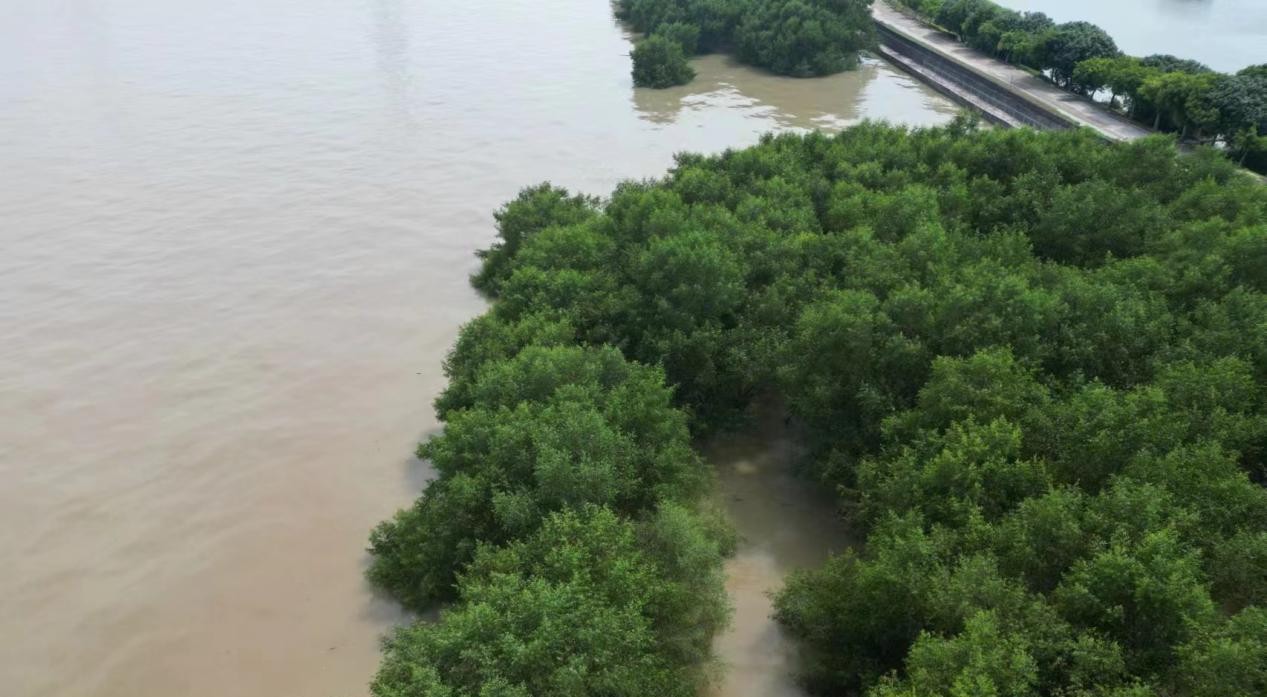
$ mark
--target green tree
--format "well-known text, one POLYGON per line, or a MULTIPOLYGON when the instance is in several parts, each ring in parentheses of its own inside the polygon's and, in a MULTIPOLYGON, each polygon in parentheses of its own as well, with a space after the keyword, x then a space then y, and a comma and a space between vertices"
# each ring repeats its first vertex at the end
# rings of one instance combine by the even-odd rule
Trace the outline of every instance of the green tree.
POLYGON ((1216 628, 1208 630, 1181 649, 1177 672, 1185 693, 1194 697, 1213 697, 1232 694, 1240 695, 1263 694, 1267 689, 1267 611, 1260 608, 1247 608, 1216 628))
POLYGON ((735 42, 740 59, 780 74, 798 77, 822 76, 854 68, 858 65, 858 52, 875 44, 873 24, 869 12, 870 0, 759 0, 736 29, 735 42))
POLYGON ((413 608, 424 609, 437 600, 451 597, 454 579, 482 542, 503 543, 532 532, 549 512, 587 504, 610 505, 628 515, 650 509, 661 499, 688 500, 702 490, 707 480, 696 455, 690 449, 683 415, 672 408, 660 371, 629 364, 615 350, 528 347, 511 359, 485 364, 469 390, 471 406, 450 414, 444 431, 419 447, 419 456, 428 459, 439 473, 414 505, 378 527, 371 537, 371 578, 413 608))
POLYGON ((1144 675, 1165 669, 1174 659, 1174 647, 1187 641, 1195 630, 1215 619, 1215 609, 1203 582, 1198 558, 1185 548, 1172 530, 1149 534, 1135 545, 1116 544, 1075 565, 1053 593, 1054 602, 1064 616, 1076 624, 1102 631, 1126 648, 1128 668, 1144 675))
POLYGON ((1252 605, 1267 608, 1267 531, 1240 530, 1213 546, 1207 563, 1214 597, 1225 605, 1240 610, 1252 605))
POLYGON ((659 34, 655 34, 635 44, 632 54, 633 67, 632 73, 635 86, 660 89, 688 83, 695 77, 695 71, 687 61, 687 55, 678 39, 671 39, 659 34))
POLYGON ((871 551, 864 557, 852 551, 829 559, 820 569, 792 573, 775 601, 776 617, 791 633, 805 643, 804 668, 809 686, 823 691, 847 689, 868 684, 900 666, 910 646, 929 623, 930 596, 941 573, 935 543, 924 534, 916 518, 894 519, 871 534, 871 551))
POLYGON ((1141 62, 1145 67, 1155 69, 1163 73, 1180 72, 1190 74, 1197 74, 1213 72, 1209 67, 1195 60, 1181 58, 1168 54, 1154 54, 1142 58, 1141 62))
POLYGON ((1267 76, 1257 76, 1246 74, 1220 77, 1213 86, 1210 99, 1219 113, 1220 120, 1218 127, 1222 133, 1228 134, 1233 147, 1240 149, 1242 162, 1260 135, 1267 132, 1267 76))
MULTIPOLYGON (((874 45, 874 29, 869 10, 871 0, 647 0, 618 0, 616 7, 617 15, 634 29, 653 38, 662 37, 682 46, 687 57, 697 51, 734 50, 741 61, 781 74, 800 77, 830 74, 858 66, 858 51, 874 45)), ((635 47, 635 84, 643 86, 668 86, 689 81, 682 64, 663 47, 656 45, 654 52, 647 48, 641 60, 635 47)))
POLYGON ((1006 61, 1030 65, 1034 64, 1042 35, 1056 24, 1042 12, 1003 12, 981 27, 979 32, 984 35, 998 34, 994 51, 1006 61))
POLYGON ((972 419, 952 424, 945 434, 932 435, 916 447, 907 447, 886 457, 863 460, 859 467, 858 492, 865 516, 875 517, 892 510, 916 510, 932 522, 964 525, 973 515, 995 520, 1027 498, 1042 494, 1050 486, 1050 476, 1041 462, 1024 458, 1021 454, 1021 429, 1003 419, 980 425, 972 419))
POLYGON ((507 204, 495 213, 499 240, 489 248, 478 253, 482 261, 481 269, 472 279, 473 286, 494 296, 509 274, 512 260, 525 241, 546 228, 580 224, 596 215, 597 201, 591 197, 571 194, 565 189, 544 183, 521 191, 515 200, 507 204))
POLYGON ((437 623, 421 622, 398 632, 386 645, 384 662, 371 687, 375 697, 505 695, 519 697, 571 694, 644 696, 650 694, 692 696, 698 681, 690 665, 674 659, 659 641, 665 636, 656 627, 657 604, 667 592, 655 563, 640 551, 634 526, 604 508, 552 514, 534 536, 502 548, 483 547, 458 588, 463 604, 443 613, 437 623))
POLYGON ((1135 98, 1140 88, 1151 72, 1138 58, 1130 56, 1115 56, 1091 58, 1080 62, 1074 67, 1073 82, 1085 93, 1093 93, 1102 89, 1110 90, 1110 106, 1116 106, 1118 96, 1130 97, 1130 111, 1135 109, 1135 98))
POLYGON ((678 44, 686 56, 695 55, 698 51, 700 32, 699 26, 691 23, 678 21, 674 22, 663 23, 657 26, 652 33, 653 36, 660 36, 678 44))
POLYGON ((1140 88, 1140 95, 1158 107, 1153 128, 1161 129, 1163 117, 1181 131, 1181 138, 1186 138, 1191 128, 1200 129, 1217 123, 1218 111, 1211 101, 1213 89, 1218 79, 1213 73, 1190 73, 1177 71, 1156 75, 1146 79, 1140 88))
POLYGON ((1038 695, 1038 668, 1024 636, 1007 632, 993 612, 981 611, 970 618, 962 635, 947 637, 925 633, 912 645, 906 667, 907 680, 883 683, 876 689, 867 693, 871 697, 906 697, 917 695, 956 697, 971 695, 994 695, 1010 697, 1028 697, 1038 695))
POLYGON ((1074 73, 1078 64, 1094 58, 1112 58, 1120 54, 1114 41, 1104 30, 1093 24, 1085 22, 1071 22, 1058 25, 1045 32, 1039 45, 1039 67, 1050 70, 1055 81, 1069 88, 1079 87, 1073 80, 1074 73))
POLYGON ((802 418, 823 429, 836 429, 842 436, 868 442, 874 441, 879 419, 891 410, 898 396, 913 389, 920 377, 918 366, 923 362, 922 348, 902 335, 882 310, 877 298, 866 291, 838 291, 806 309, 797 322, 790 340, 781 380, 795 410, 802 418))
POLYGON ((937 24, 957 34, 961 40, 967 40, 973 38, 976 34, 976 28, 999 13, 999 8, 988 0, 947 0, 941 4, 933 18, 937 24))

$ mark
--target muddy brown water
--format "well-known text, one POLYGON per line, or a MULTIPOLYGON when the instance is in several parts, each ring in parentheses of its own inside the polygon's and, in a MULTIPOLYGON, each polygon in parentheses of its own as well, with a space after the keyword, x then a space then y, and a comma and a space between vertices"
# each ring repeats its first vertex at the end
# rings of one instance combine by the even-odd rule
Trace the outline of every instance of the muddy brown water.
MULTIPOLYGON (((745 69, 722 57, 702 58, 694 84, 659 93, 631 89, 627 41, 606 3, 584 0, 500 0, 495 4, 385 0, 0 0, 0 454, 0 693, 8 697, 361 696, 376 666, 378 637, 402 616, 362 582, 365 538, 371 526, 413 498, 430 472, 407 454, 436 425, 429 403, 443 386, 440 364, 460 325, 484 308, 466 283, 477 250, 493 240, 492 211, 521 187, 544 180, 602 195, 624 178, 660 175, 676 151, 746 146, 771 129, 837 128, 868 116, 928 125, 952 118, 954 106, 881 63, 822 80, 789 81, 745 69)), ((742 671, 751 647, 772 641, 761 593, 784 569, 822 556, 807 520, 766 507, 761 485, 730 507, 749 544, 729 569, 739 608, 735 631, 720 640, 723 657, 742 671)), ((721 480, 735 493, 761 478, 737 467, 721 480)), ((795 487, 772 474, 777 500, 795 501, 795 487)), ((750 443, 754 463, 766 462, 762 443, 750 443)))
POLYGON ((717 495, 733 521, 739 541, 736 553, 726 564, 727 588, 735 611, 730 627, 713 642, 722 670, 720 678, 709 697, 798 697, 804 694, 794 678, 799 669, 794 645, 772 618, 772 593, 780 589, 788 572, 818 566, 831 554, 843 552, 854 539, 826 492, 797 476, 795 470, 801 452, 777 410, 764 408, 745 431, 721 436, 704 445, 704 455, 718 473, 717 495))

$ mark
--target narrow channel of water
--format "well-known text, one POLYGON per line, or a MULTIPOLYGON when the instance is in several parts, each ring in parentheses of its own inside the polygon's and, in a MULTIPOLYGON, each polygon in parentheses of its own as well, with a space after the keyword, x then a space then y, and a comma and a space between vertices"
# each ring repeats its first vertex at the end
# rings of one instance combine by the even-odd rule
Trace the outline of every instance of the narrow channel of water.
POLYGON ((726 563, 727 587, 736 611, 731 625, 715 642, 715 652, 726 670, 712 697, 800 697, 806 693, 795 683, 796 648, 772 617, 772 593, 781 587, 788 572, 819 565, 831 554, 842 552, 852 541, 829 496, 794 474, 798 450, 780 415, 773 410, 763 410, 750 430, 719 437, 705 448, 705 455, 718 471, 718 494, 740 537, 736 555, 726 563))
POLYGON ((631 89, 628 38, 605 3, 592 0, 499 0, 495 3, 407 0, 0 0, 0 441, 0 692, 6 697, 260 697, 363 694, 378 660, 378 637, 401 617, 393 604, 375 596, 361 578, 369 527, 414 498, 430 470, 407 456, 435 424, 430 403, 443 384, 440 364, 460 325, 485 307, 467 285, 476 250, 493 241, 492 212, 524 186, 544 180, 601 195, 622 179, 661 175, 679 150, 715 151, 752 144, 764 131, 836 126, 868 117, 931 125, 951 119, 954 106, 881 62, 822 80, 790 81, 743 68, 721 57, 701 58, 696 82, 664 93, 631 89))

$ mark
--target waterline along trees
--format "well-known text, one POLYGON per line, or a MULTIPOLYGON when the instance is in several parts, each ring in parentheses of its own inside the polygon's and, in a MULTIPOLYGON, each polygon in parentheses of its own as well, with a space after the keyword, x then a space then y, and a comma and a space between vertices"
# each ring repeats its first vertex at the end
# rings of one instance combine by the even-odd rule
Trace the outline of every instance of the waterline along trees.
POLYGON ((868 123, 837 134, 783 135, 716 156, 683 155, 662 180, 623 183, 602 203, 546 185, 526 190, 498 214, 502 237, 477 277, 493 306, 464 329, 446 364, 451 385, 436 402, 446 430, 421 447, 439 473, 417 503, 373 532, 371 578, 415 609, 450 600, 439 620, 403 629, 389 643, 373 690, 377 697, 692 695, 703 679, 711 637, 727 617, 719 567, 731 539, 705 501, 710 475, 691 448, 691 434, 739 427, 751 402, 775 394, 800 424, 807 450, 806 472, 836 495, 867 544, 790 578, 776 601, 777 617, 805 646, 807 684, 819 694, 1188 697, 1264 694, 1267 671, 1267 192, 1210 149, 1183 156, 1164 138, 1109 146, 1088 132, 979 131, 964 121, 923 131, 868 123))
POLYGON ((505 360, 486 360, 466 383, 456 381, 441 399, 446 430, 420 447, 418 455, 429 460, 440 476, 430 484, 417 505, 380 526, 373 534, 371 578, 417 609, 452 596, 457 572, 473 558, 481 543, 503 543, 532 533, 549 512, 586 505, 605 506, 631 517, 654 509, 663 501, 691 502, 705 490, 707 476, 689 445, 685 416, 669 405, 670 393, 659 370, 629 363, 613 348, 528 345, 505 360))
POLYGON ((640 87, 665 88, 690 82, 695 77, 695 70, 688 64, 682 43, 658 34, 638 42, 633 49, 632 56, 633 67, 632 72, 634 84, 640 87))
POLYGON ((688 697, 696 693, 699 681, 694 669, 707 653, 712 632, 726 619, 726 603, 716 562, 720 550, 685 510, 666 503, 641 524, 620 517, 607 508, 583 507, 550 514, 535 533, 504 547, 481 547, 457 586, 460 602, 436 624, 418 623, 387 642, 385 660, 372 688, 377 695, 606 695, 636 697, 655 695, 688 697))
POLYGON ((681 46, 685 56, 716 51, 732 51, 743 62, 784 75, 799 77, 822 76, 857 67, 859 51, 874 45, 875 39, 869 8, 872 0, 617 0, 616 15, 650 38, 639 41, 634 50, 634 81, 637 86, 662 87, 686 83, 690 78, 675 52, 659 41, 648 47, 643 46, 660 36, 681 46))

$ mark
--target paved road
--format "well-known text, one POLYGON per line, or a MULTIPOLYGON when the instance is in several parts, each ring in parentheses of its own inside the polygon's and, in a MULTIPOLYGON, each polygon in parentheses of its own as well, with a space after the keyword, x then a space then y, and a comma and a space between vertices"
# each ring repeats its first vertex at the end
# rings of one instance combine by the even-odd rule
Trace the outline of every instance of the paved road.
POLYGON ((1022 97, 1074 123, 1091 127, 1110 140, 1129 141, 1149 135, 1151 131, 1088 100, 1061 89, 1025 71, 983 54, 960 43, 951 36, 898 11, 882 1, 873 3, 873 15, 878 22, 901 34, 1007 88, 1022 97))

